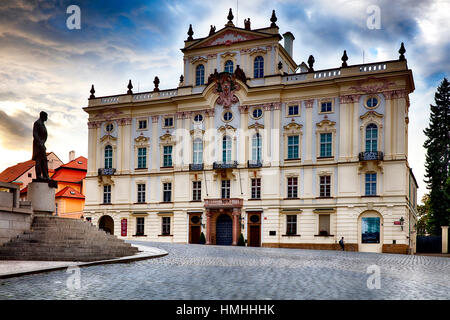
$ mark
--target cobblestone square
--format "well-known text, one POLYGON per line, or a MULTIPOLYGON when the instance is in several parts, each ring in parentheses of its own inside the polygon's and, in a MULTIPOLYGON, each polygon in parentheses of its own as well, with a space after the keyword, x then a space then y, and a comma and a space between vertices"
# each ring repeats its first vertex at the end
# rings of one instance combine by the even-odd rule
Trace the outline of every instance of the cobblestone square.
POLYGON ((437 257, 316 250, 284 249, 193 245, 133 242, 160 248, 170 253, 165 257, 123 264, 103 265, 81 268, 81 287, 70 289, 66 283, 71 274, 64 270, 15 278, 0 280, 0 299, 239 299, 402 299, 450 299, 450 259, 437 257), (367 272, 367 267, 375 265, 380 268, 380 289, 371 289, 367 288, 367 279, 372 275, 367 272))

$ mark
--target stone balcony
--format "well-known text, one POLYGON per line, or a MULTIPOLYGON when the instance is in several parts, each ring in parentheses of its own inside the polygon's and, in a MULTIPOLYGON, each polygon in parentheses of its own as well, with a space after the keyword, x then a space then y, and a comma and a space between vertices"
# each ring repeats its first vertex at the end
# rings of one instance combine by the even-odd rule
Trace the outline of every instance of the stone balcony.
POLYGON ((217 199, 205 199, 205 208, 210 209, 227 209, 238 208, 242 208, 243 204, 243 199, 241 198, 221 198, 217 199))
POLYGON ((359 161, 363 161, 378 160, 383 160, 383 152, 379 151, 367 151, 365 152, 360 152, 359 155, 359 161))

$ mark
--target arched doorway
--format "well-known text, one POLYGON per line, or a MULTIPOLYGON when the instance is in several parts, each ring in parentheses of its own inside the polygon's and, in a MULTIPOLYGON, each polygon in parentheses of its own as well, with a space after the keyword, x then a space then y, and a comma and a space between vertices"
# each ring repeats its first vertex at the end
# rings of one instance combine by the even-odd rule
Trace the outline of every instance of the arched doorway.
POLYGON ((106 215, 100 218, 98 223, 99 225, 99 229, 103 230, 108 233, 113 234, 114 234, 114 222, 112 218, 110 216, 106 215))
POLYGON ((232 243, 232 220, 230 216, 226 214, 222 214, 217 218, 216 225, 216 244, 219 245, 231 245, 232 243))
POLYGON ((382 253, 383 235, 383 218, 381 214, 375 211, 365 211, 359 216, 358 221, 358 251, 363 252, 375 252, 382 253))

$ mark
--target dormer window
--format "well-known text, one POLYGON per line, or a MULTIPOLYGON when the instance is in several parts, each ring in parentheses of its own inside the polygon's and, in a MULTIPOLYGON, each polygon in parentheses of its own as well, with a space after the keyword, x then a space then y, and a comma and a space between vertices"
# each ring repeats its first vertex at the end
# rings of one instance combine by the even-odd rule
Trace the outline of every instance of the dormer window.
POLYGON ((234 66, 233 61, 229 60, 228 59, 225 63, 224 68, 224 72, 227 72, 231 74, 233 73, 234 66))
POLYGON ((204 85, 205 71, 204 65, 202 64, 201 64, 196 67, 196 86, 203 85, 204 85))

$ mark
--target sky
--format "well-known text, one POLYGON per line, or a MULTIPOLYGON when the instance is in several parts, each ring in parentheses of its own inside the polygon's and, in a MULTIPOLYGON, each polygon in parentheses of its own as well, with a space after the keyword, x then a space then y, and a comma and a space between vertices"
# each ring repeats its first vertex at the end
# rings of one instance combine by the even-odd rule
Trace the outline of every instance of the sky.
POLYGON ((449 77, 450 65, 450 0, 382 0, 335 0, 331 1, 271 0, 192 1, 106 0, 91 1, 61 0, 1 0, 0 8, 0 172, 7 167, 31 158, 32 140, 32 125, 42 109, 49 113, 47 151, 54 151, 64 163, 68 161, 69 151, 75 150, 76 155, 87 156, 87 114, 81 109, 87 105, 91 84, 95 84, 96 96, 112 95, 125 93, 128 80, 132 80, 135 92, 152 91, 154 77, 159 76, 161 89, 176 88, 182 71, 182 49, 189 25, 193 24, 194 38, 207 36, 211 24, 219 30, 226 24, 229 7, 233 9, 235 25, 242 28, 244 19, 250 17, 253 28, 269 27, 272 9, 276 10, 281 35, 289 30, 295 35, 293 57, 298 64, 307 60, 310 54, 315 57, 315 70, 339 67, 343 49, 347 50, 349 65, 365 63, 397 59, 400 43, 404 41, 408 66, 413 72, 415 91, 410 95, 409 134, 409 161, 419 185, 418 198, 427 192, 424 176, 425 150, 422 146, 426 138, 422 132, 428 126, 430 103, 434 103, 434 93, 443 77, 449 77), (66 12, 70 5, 79 5, 81 17, 80 29, 68 29, 66 22, 73 12, 66 12), (374 13, 371 6, 379 7, 380 29, 368 28, 367 21, 374 13))

